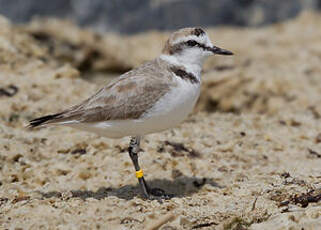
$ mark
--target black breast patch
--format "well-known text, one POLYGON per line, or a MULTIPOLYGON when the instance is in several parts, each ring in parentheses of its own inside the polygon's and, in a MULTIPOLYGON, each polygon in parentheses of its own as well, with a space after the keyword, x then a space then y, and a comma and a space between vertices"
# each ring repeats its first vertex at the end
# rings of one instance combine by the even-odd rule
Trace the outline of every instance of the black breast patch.
POLYGON ((184 80, 186 80, 194 84, 199 83, 199 80, 198 79, 194 74, 186 72, 184 69, 177 67, 171 67, 170 70, 176 75, 184 80))

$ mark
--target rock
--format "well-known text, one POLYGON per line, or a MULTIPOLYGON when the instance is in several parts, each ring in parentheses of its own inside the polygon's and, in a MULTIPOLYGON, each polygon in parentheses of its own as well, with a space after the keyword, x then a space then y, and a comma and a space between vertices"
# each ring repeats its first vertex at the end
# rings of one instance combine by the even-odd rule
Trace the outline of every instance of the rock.
POLYGON ((172 30, 183 27, 194 25, 210 26, 217 25, 227 25, 256 26, 278 22, 295 16, 304 9, 316 9, 321 8, 321 4, 319 0, 243 0, 224 0, 216 1, 198 0, 200 1, 188 0, 181 1, 173 0, 109 0, 111 1, 97 0, 92 1, 84 0, 56 0, 48 2, 44 1, 30 0, 18 1, 20 0, 0 0, 0 13, 5 15, 16 22, 27 22, 34 16, 53 16, 61 18, 66 17, 75 21, 81 25, 95 27, 102 31, 111 31, 125 33, 135 33, 147 30, 172 30))

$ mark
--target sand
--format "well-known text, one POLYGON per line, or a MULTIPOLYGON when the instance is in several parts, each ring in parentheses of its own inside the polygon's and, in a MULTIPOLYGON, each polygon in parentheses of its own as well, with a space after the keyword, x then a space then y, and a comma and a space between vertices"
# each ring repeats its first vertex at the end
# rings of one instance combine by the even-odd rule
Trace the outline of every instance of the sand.
POLYGON ((148 183, 175 194, 175 198, 161 202, 142 199, 130 158, 126 151, 129 139, 108 139, 65 127, 53 127, 31 131, 24 128, 28 120, 46 114, 56 112, 79 102, 95 92, 100 86, 102 76, 117 75, 112 71, 125 71, 157 56, 168 33, 152 32, 126 37, 115 34, 98 35, 89 30, 80 29, 69 23, 51 19, 35 21, 28 25, 20 26, 13 25, 4 18, 0 18, 0 182, 0 229, 209 229, 319 229, 321 224, 321 33, 321 15, 314 13, 304 13, 292 21, 256 29, 224 28, 208 29, 210 35, 217 45, 232 50, 237 54, 233 57, 215 57, 208 60, 204 67, 202 95, 193 114, 180 126, 162 133, 149 135, 143 138, 140 163, 145 172, 148 183))

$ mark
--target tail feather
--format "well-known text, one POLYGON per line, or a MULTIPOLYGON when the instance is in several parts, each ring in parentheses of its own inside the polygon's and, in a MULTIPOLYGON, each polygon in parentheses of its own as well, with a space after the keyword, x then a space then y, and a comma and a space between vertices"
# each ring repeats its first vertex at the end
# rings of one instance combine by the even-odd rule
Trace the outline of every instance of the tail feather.
POLYGON ((27 126, 28 128, 32 128, 47 124, 52 123, 56 120, 54 119, 56 119, 60 117, 62 113, 58 113, 58 114, 49 115, 37 118, 33 120, 29 121, 29 125, 27 126))

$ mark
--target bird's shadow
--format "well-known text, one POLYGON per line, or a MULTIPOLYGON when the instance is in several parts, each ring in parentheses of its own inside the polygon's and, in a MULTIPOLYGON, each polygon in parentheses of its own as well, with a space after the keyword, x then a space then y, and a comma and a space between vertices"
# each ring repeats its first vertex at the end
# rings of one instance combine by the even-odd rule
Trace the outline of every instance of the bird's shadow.
MULTIPOLYGON (((174 195, 174 197, 181 197, 188 196, 192 194, 196 193, 206 184, 218 188, 224 188, 216 183, 213 179, 209 178, 201 178, 184 176, 180 176, 174 180, 160 179, 155 179, 147 181, 148 185, 152 188, 158 188, 163 189, 166 193, 174 195)), ((140 190, 139 184, 134 185, 126 185, 119 188, 109 187, 100 187, 97 191, 83 190, 74 190, 70 191, 73 197, 80 198, 84 200, 88 198, 93 198, 99 200, 103 199, 110 196, 115 196, 121 199, 130 200, 137 196, 142 197, 142 194, 140 190)), ((60 198, 63 196, 62 192, 56 191, 51 191, 49 192, 39 192, 44 198, 48 198, 55 197, 60 198)))

